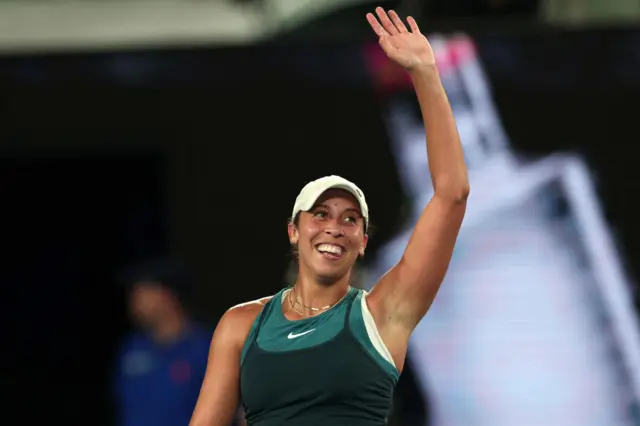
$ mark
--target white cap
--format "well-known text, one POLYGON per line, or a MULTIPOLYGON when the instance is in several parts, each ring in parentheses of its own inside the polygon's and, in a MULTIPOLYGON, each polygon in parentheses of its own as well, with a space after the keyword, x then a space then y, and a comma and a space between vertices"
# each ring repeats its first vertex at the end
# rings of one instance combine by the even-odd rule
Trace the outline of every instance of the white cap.
POLYGON ((359 204, 361 212, 365 222, 365 231, 368 226, 369 216, 368 207, 363 193, 357 185, 339 176, 333 175, 326 176, 310 182, 305 185, 297 197, 293 209, 291 218, 294 220, 297 214, 302 211, 307 211, 311 210, 320 196, 329 189, 341 189, 347 191, 353 195, 359 204))

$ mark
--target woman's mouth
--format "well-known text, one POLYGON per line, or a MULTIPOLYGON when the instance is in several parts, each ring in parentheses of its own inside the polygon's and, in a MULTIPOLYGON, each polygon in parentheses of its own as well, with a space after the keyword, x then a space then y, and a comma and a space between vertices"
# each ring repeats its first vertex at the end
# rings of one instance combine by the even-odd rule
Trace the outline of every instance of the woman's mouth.
POLYGON ((325 258, 333 260, 340 259, 345 252, 345 248, 339 245, 324 243, 316 245, 316 250, 325 258))

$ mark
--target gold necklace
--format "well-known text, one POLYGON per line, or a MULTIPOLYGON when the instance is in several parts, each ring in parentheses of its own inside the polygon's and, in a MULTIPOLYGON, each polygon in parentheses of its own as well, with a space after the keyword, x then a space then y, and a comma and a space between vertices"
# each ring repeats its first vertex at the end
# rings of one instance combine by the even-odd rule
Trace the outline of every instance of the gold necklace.
POLYGON ((301 312, 296 309, 293 301, 291 298, 291 292, 289 292, 289 297, 288 297, 292 310, 298 314, 305 317, 309 317, 312 316, 301 312))
POLYGON ((292 293, 295 293, 295 285, 290 290, 288 299, 290 303, 291 308, 298 314, 302 316, 310 317, 314 315, 305 314, 296 309, 295 304, 300 304, 304 308, 308 309, 314 312, 318 312, 327 310, 333 307, 342 301, 346 296, 349 292, 349 290, 337 301, 335 303, 318 308, 315 308, 304 304, 303 302, 299 301, 297 296, 295 302, 292 298, 292 293))

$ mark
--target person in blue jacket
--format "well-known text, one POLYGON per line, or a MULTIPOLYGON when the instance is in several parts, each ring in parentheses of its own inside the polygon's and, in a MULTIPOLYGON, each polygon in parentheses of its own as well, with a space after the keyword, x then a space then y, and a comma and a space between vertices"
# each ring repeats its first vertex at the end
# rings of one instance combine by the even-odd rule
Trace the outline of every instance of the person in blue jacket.
POLYGON ((207 364, 207 359, 212 333, 194 322, 190 316, 185 304, 191 285, 184 268, 176 262, 160 259, 136 265, 125 272, 123 280, 127 287, 128 305, 136 329, 123 340, 117 358, 115 388, 118 426, 184 426, 188 424, 196 402, 207 364))

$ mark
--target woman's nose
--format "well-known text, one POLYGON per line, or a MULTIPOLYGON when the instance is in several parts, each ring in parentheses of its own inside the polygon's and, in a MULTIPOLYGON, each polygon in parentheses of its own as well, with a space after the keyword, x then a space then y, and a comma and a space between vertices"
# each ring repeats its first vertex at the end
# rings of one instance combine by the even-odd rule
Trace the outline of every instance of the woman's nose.
POLYGON ((333 221, 330 223, 328 223, 326 229, 325 227, 325 232, 335 237, 338 237, 344 235, 342 227, 337 224, 337 223, 333 221))

